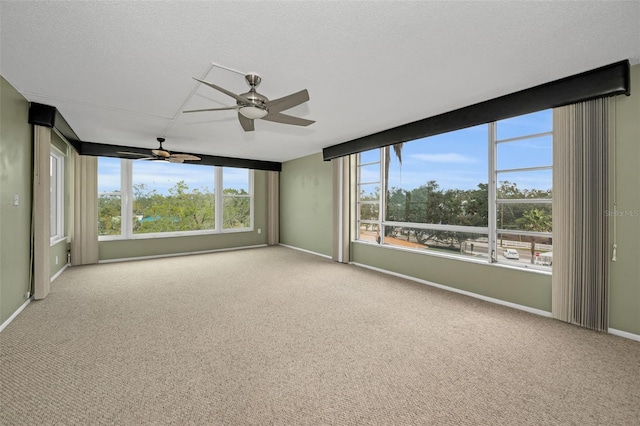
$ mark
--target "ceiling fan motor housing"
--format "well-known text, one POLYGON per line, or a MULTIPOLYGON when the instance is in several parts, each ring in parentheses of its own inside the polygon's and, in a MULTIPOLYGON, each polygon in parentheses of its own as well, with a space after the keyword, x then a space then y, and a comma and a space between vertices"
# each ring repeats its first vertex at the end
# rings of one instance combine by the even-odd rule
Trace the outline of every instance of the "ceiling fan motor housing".
POLYGON ((258 119, 263 117, 268 114, 267 106, 268 98, 262 95, 255 91, 255 87, 252 86, 251 90, 249 92, 239 95, 252 103, 250 105, 244 104, 239 101, 236 103, 240 107, 239 112, 244 116, 251 119, 258 119))
POLYGON ((165 138, 159 137, 158 136, 157 140, 160 144, 159 149, 153 149, 152 152, 153 155, 165 159, 170 157, 170 153, 163 148, 162 144, 165 140, 165 138))

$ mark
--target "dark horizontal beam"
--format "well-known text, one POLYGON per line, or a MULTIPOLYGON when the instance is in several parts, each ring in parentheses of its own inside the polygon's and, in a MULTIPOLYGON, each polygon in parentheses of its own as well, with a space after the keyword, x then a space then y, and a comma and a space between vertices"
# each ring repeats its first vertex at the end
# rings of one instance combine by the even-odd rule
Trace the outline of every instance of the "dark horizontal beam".
MULTIPOLYGON (((282 166, 281 162, 276 162, 229 157, 205 155, 196 153, 179 152, 182 154, 188 154, 200 157, 201 161, 185 161, 185 164, 192 164, 241 168, 281 172, 282 166)), ((82 142, 80 153, 82 155, 124 158, 133 158, 121 152, 129 152, 141 154, 150 154, 150 149, 146 148, 124 146, 86 142, 82 142)))
POLYGON ((630 95, 630 61, 625 60, 592 70, 479 103, 466 107, 400 126, 329 147, 323 148, 323 159, 327 160, 386 146, 418 139, 534 112, 598 98, 623 94, 630 95))
MULTIPOLYGON (((141 154, 149 154, 150 149, 125 146, 113 145, 81 141, 64 118, 56 108, 52 106, 38 103, 31 103, 29 111, 29 124, 53 128, 66 138, 69 143, 73 146, 80 155, 100 156, 124 158, 132 158, 118 153, 124 151, 135 152, 141 154)), ((281 162, 276 162, 248 159, 229 157, 205 155, 196 153, 184 153, 198 156, 202 160, 195 162, 184 162, 195 164, 241 168, 281 172, 282 166, 281 162)))

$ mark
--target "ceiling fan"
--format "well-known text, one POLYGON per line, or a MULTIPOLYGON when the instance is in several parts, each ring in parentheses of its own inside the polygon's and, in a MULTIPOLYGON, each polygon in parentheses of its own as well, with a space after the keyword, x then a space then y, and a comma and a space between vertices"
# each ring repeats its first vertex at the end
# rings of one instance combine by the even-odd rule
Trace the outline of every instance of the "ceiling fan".
POLYGON ((257 74, 251 73, 245 75, 245 79, 250 88, 249 92, 238 95, 212 83, 204 81, 194 77, 195 80, 221 92, 235 99, 237 103, 236 106, 182 111, 188 113, 209 111, 232 110, 238 110, 238 118, 242 127, 246 131, 254 131, 254 119, 260 119, 280 123, 301 126, 307 126, 315 122, 314 121, 292 116, 280 112, 292 108, 309 100, 309 95, 306 89, 300 91, 274 100, 270 100, 265 96, 257 92, 256 87, 261 83, 261 77, 257 74))
POLYGON ((171 153, 163 148, 162 144, 166 139, 160 137, 156 139, 159 143, 159 149, 152 149, 149 154, 127 151, 118 151, 118 154, 122 154, 127 156, 138 157, 139 160, 160 161, 167 161, 173 163, 182 163, 185 161, 198 161, 202 158, 189 154, 171 153))

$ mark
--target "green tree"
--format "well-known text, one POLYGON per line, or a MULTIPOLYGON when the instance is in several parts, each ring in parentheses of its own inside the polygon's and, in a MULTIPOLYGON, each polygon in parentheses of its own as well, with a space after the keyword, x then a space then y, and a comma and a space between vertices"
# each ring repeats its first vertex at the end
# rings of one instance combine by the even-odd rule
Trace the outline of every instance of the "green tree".
POLYGON ((100 195, 98 199, 98 235, 119 235, 121 232, 121 195, 100 195))
MULTIPOLYGON (((497 189, 497 199, 551 199, 552 195, 551 190, 528 189, 520 190, 516 183, 512 183, 508 181, 502 181, 497 189)), ((498 209, 498 227, 502 229, 520 229, 518 221, 530 208, 530 204, 499 204, 498 209)), ((551 209, 550 205, 541 205, 538 209, 550 216, 551 216, 551 209)))
MULTIPOLYGON (((551 217, 541 210, 536 208, 534 208, 525 212, 521 217, 517 219, 517 223, 523 230, 535 232, 550 232, 552 228, 552 222, 551 217)), ((530 237, 531 247, 531 264, 535 263, 534 262, 536 237, 532 236, 530 237)))
MULTIPOLYGON (((359 206, 360 212, 360 218, 364 220, 378 220, 379 216, 379 203, 380 189, 379 187, 375 187, 374 191, 367 194, 364 190, 361 190, 360 197, 360 202, 359 206)), ((371 224, 364 224, 366 230, 368 230, 371 224)), ((374 224, 374 230, 377 228, 374 224)))
POLYGON ((163 195, 154 190, 148 190, 144 184, 134 185, 134 233, 142 233, 184 231, 212 229, 214 225, 215 211, 215 203, 214 194, 205 187, 201 190, 195 189, 190 191, 188 186, 184 181, 180 181, 168 190, 169 195, 163 195))
POLYGON ((224 195, 223 202, 223 226, 225 229, 234 228, 245 228, 250 226, 250 199, 247 192, 243 189, 239 190, 231 188, 225 188, 223 191, 224 195))

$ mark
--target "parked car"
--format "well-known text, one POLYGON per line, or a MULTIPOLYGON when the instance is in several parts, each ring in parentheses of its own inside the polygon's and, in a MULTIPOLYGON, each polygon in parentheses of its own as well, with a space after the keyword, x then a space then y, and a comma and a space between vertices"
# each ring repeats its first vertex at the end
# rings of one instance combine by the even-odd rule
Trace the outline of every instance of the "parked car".
POLYGON ((513 249, 505 249, 503 254, 505 258, 510 259, 519 259, 519 254, 517 250, 513 249))

